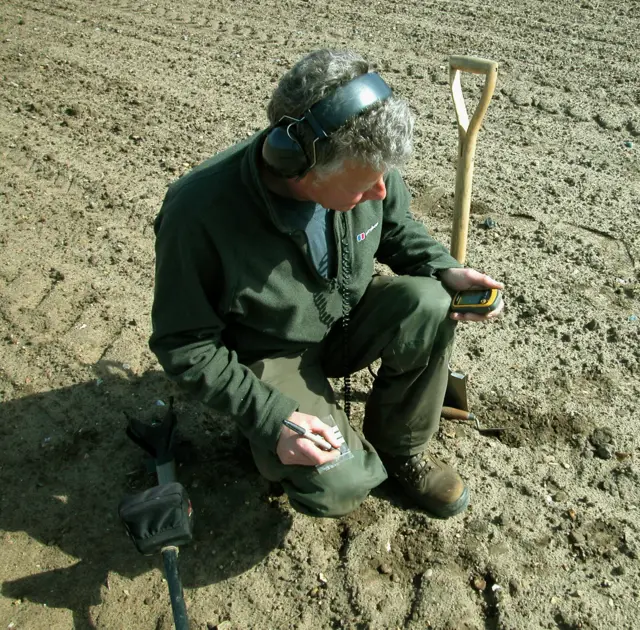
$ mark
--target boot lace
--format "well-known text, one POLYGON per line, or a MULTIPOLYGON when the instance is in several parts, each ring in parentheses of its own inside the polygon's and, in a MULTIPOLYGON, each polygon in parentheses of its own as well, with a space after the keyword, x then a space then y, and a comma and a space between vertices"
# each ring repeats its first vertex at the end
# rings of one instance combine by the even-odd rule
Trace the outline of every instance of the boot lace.
POLYGON ((419 453, 410 457, 399 467, 397 475, 399 479, 401 479, 413 484, 421 482, 424 477, 429 471, 431 467, 430 463, 425 457, 424 453, 419 453))

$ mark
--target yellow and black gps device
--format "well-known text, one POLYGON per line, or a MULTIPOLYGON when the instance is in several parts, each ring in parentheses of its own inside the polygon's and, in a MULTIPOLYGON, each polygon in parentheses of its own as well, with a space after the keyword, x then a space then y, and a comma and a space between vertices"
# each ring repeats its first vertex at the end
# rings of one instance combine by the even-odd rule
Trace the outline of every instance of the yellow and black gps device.
POLYGON ((471 289, 458 292, 454 295, 451 308, 452 312, 463 313, 476 313, 482 315, 489 313, 498 308, 502 301, 501 292, 497 289, 471 289))

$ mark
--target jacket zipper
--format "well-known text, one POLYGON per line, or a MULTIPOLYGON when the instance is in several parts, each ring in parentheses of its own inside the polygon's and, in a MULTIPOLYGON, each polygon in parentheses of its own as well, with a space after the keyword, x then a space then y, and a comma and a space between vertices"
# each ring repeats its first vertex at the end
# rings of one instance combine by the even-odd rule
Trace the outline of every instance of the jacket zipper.
POLYGON ((340 246, 340 250, 338 257, 340 268, 339 278, 344 282, 350 283, 353 261, 353 248, 349 246, 349 241, 351 237, 349 227, 347 213, 341 213, 342 232, 341 239, 339 239, 340 246), (345 257, 347 258, 348 267, 347 274, 350 277, 345 277, 345 271, 344 267, 345 257))

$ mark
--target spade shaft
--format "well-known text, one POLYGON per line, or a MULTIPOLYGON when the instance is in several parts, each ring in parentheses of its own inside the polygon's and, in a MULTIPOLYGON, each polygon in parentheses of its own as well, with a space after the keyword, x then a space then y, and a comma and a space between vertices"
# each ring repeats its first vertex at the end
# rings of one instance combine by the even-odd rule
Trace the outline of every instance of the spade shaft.
POLYGON ((497 63, 486 59, 468 56, 451 56, 449 60, 449 79, 458 125, 458 152, 454 206, 454 214, 450 252, 460 263, 465 264, 466 255, 475 151, 478 133, 494 91, 497 77, 497 63), (463 72, 484 75, 485 80, 480 100, 471 118, 469 118, 462 91, 461 76, 463 72))

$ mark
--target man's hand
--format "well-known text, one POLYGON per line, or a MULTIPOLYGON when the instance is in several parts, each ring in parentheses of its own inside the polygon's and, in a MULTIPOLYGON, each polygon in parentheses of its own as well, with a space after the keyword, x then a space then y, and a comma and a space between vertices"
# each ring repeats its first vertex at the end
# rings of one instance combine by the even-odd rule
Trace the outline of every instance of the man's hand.
MULTIPOLYGON (((503 289, 504 285, 488 276, 470 268, 450 268, 439 272, 440 278, 445 286, 454 291, 459 291, 477 288, 488 288, 503 289)), ((498 316, 503 309, 504 305, 504 299, 497 309, 485 315, 481 315, 473 313, 453 313, 449 316, 456 321, 485 321, 490 320, 498 316)))
POLYGON ((317 417, 295 411, 289 419, 296 424, 308 429, 322 437, 335 448, 331 451, 326 451, 317 446, 310 440, 300 435, 283 425, 276 449, 276 453, 283 464, 290 465, 314 466, 323 464, 332 460, 339 454, 340 445, 336 440, 333 430, 317 417))

